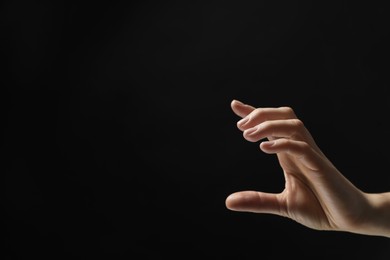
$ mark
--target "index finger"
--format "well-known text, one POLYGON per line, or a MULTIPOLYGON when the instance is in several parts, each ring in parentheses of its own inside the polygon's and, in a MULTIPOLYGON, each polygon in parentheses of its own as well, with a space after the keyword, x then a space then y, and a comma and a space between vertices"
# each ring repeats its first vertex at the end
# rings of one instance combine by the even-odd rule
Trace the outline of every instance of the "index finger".
POLYGON ((234 113, 239 116, 243 118, 249 114, 254 110, 255 110, 255 107, 245 104, 237 100, 233 100, 231 103, 231 107, 234 113))

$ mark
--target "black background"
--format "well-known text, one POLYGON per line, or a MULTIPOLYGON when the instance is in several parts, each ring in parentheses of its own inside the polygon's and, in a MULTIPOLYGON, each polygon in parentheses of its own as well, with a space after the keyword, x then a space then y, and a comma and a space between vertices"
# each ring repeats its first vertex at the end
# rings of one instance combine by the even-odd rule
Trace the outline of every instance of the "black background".
POLYGON ((279 192, 283 186, 282 174, 275 157, 263 154, 256 144, 245 141, 236 127, 237 118, 230 109, 231 99, 238 99, 254 106, 291 106, 305 123, 325 153, 352 182, 367 192, 389 191, 388 157, 389 67, 389 8, 368 2, 342 1, 211 1, 147 1, 76 3, 62 2, 4 1, 1 5, 1 59, 4 66, 1 73, 3 116, 3 205, 5 218, 3 229, 6 259, 18 259, 23 256, 82 259, 123 259, 203 259, 207 257, 222 259, 277 259, 287 255, 304 259, 328 259, 347 256, 356 259, 389 259, 389 239, 338 232, 323 232, 311 230, 285 218, 227 211, 224 203, 226 196, 235 191, 249 189, 279 192))

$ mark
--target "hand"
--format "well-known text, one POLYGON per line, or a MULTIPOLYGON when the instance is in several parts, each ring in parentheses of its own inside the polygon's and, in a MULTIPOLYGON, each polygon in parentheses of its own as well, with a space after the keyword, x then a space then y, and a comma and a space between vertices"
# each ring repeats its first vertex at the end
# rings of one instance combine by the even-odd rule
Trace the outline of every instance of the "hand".
POLYGON ((287 217, 310 228, 320 230, 335 230, 366 234, 377 232, 364 224, 368 218, 368 212, 372 212, 372 198, 367 194, 361 191, 342 175, 321 151, 301 120, 299 120, 293 110, 289 107, 267 108, 257 108, 234 100, 230 105, 235 114, 242 118, 236 125, 243 132, 243 136, 247 141, 254 142, 260 141, 260 149, 267 154, 276 154, 285 178, 285 189, 279 193, 269 193, 258 191, 242 191, 231 194, 226 200, 227 208, 234 211, 242 211, 258 213, 267 213, 287 217))

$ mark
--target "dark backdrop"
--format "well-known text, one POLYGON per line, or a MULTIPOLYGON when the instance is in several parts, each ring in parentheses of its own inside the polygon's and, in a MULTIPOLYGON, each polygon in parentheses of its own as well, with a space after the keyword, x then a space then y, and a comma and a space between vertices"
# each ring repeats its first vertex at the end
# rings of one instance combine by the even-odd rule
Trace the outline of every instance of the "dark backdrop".
POLYGON ((357 259, 389 259, 388 239, 344 233, 314 231, 282 217, 232 212, 226 209, 224 202, 227 195, 237 190, 250 189, 279 192, 284 185, 281 171, 275 157, 263 154, 257 144, 246 142, 236 127, 237 118, 230 109, 231 99, 238 99, 256 106, 291 106, 311 131, 322 149, 342 172, 361 189, 371 192, 389 191, 388 155, 389 70, 389 10, 383 6, 353 1, 145 1, 77 3, 59 2, 3 1, 1 5, 1 75, 3 114, 3 192, 5 255, 11 260, 23 255, 57 258, 90 259, 98 257, 136 259, 203 259, 207 257, 222 259, 274 259, 290 254, 301 259, 334 259, 340 255, 357 259))

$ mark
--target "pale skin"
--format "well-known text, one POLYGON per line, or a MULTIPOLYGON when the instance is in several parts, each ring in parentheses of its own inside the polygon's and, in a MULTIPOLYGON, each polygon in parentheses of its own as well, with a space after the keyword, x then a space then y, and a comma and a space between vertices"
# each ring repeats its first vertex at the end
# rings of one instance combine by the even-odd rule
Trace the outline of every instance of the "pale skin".
POLYGON ((237 122, 237 126, 243 133, 243 137, 249 142, 259 142, 260 150, 268 154, 276 154, 285 179, 285 188, 279 193, 272 193, 252 190, 235 192, 226 198, 226 207, 233 211, 273 214, 289 218, 307 227, 317 230, 342 231, 366 235, 390 237, 390 192, 376 193, 368 193, 361 190, 348 180, 332 163, 319 148, 312 136, 302 121, 298 119, 292 108, 288 107, 271 107, 259 108, 246 104, 234 99, 231 103, 232 110, 241 120, 237 122))

